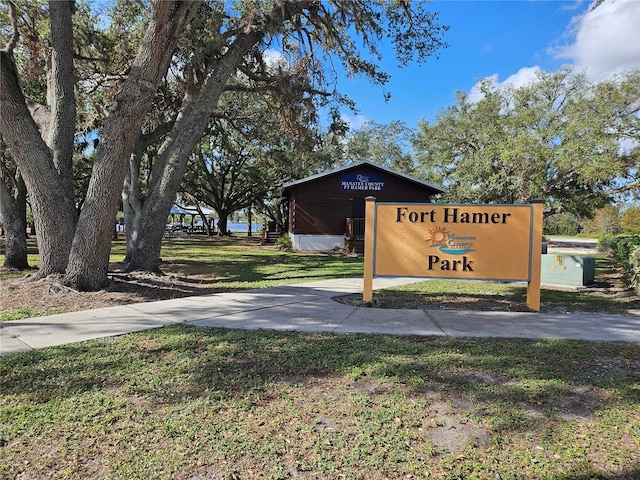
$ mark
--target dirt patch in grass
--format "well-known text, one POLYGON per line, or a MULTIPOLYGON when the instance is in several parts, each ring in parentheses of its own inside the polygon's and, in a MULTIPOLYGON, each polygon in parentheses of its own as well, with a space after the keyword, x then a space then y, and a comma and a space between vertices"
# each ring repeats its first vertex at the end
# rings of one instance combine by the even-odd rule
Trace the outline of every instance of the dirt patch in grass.
MULTIPOLYGON (((427 296, 409 295, 402 293, 385 292, 381 294, 377 294, 370 303, 362 302, 362 294, 351 294, 335 298, 337 302, 357 306, 363 306, 375 308, 396 309, 450 310, 504 311, 528 311, 526 304, 500 298, 490 299, 483 299, 472 297, 449 297, 440 295, 434 296, 427 296)), ((542 311, 551 311, 549 307, 543 306, 542 311)))
POLYGON ((35 281, 29 276, 0 281, 0 310, 18 309, 51 310, 62 312, 78 311, 119 305, 123 305, 214 293, 221 291, 220 287, 214 286, 210 276, 201 274, 173 274, 158 275, 142 272, 131 273, 110 273, 110 284, 103 289, 95 292, 78 292, 63 285, 61 276, 52 276, 35 281))

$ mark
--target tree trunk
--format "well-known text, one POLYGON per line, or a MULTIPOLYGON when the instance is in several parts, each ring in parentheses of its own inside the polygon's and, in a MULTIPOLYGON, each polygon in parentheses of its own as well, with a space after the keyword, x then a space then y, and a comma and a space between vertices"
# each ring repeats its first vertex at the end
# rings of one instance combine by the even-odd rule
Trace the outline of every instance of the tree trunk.
POLYGON ((151 3, 152 15, 137 56, 132 65, 128 78, 114 99, 102 133, 102 140, 99 144, 85 202, 81 213, 71 251, 64 281, 65 285, 80 290, 96 290, 107 284, 112 222, 116 215, 127 169, 127 163, 134 149, 144 118, 150 107, 158 85, 166 73, 173 53, 191 15, 197 8, 200 2, 171 2, 158 0, 151 3))
POLYGON ((3 107, 0 129, 10 147, 12 155, 18 166, 28 188, 38 239, 41 267, 37 278, 51 274, 64 272, 72 242, 76 221, 73 190, 72 161, 75 125, 75 112, 72 22, 72 1, 53 2, 49 5, 51 20, 51 88, 49 92, 52 106, 51 115, 45 122, 50 127, 40 132, 29 111, 21 89, 11 52, 1 52, 0 65, 1 70, 0 97, 3 107))
POLYGON ((24 216, 21 216, 17 203, 2 180, 0 180, 0 217, 2 217, 5 232, 6 248, 5 257, 3 266, 9 268, 20 270, 28 269, 26 234, 26 224, 24 216))
POLYGON ((160 254, 162 241, 165 229, 166 219, 173 203, 173 197, 169 200, 160 198, 157 202, 152 200, 148 197, 144 204, 143 212, 139 217, 139 221, 134 235, 131 241, 129 264, 128 270, 132 271, 139 270, 158 273, 160 272, 160 254))
POLYGON ((122 194, 123 212, 124 212, 126 236, 126 254, 124 262, 129 263, 131 259, 133 246, 139 233, 141 215, 143 207, 142 194, 140 191, 138 179, 140 170, 140 163, 143 155, 137 145, 135 152, 131 156, 129 162, 129 170, 126 175, 122 194))
POLYGON ((75 88, 75 72, 73 60, 73 30, 72 17, 74 5, 74 1, 49 0, 49 10, 51 22, 51 72, 48 88, 49 103, 51 110, 47 143, 53 154, 53 161, 60 178, 63 194, 69 197, 74 204, 74 189, 73 160, 76 118, 75 88))
POLYGON ((145 151, 148 146, 158 142, 171 131, 175 123, 172 121, 159 126, 151 132, 140 137, 129 160, 129 168, 125 178, 122 194, 123 211, 125 218, 125 229, 127 233, 126 242, 126 256, 124 260, 127 264, 131 261, 132 253, 135 248, 140 232, 141 227, 140 223, 143 213, 144 197, 140 188, 139 178, 145 151))
POLYGON ((13 196, 18 214, 24 230, 26 233, 27 223, 27 188, 22 177, 19 170, 17 170, 14 179, 13 178, 14 184, 15 192, 13 196))
POLYGON ((221 236, 227 236, 229 235, 228 226, 228 220, 229 212, 223 211, 225 212, 217 212, 219 217, 218 226, 218 235, 221 236))
POLYGON ((206 215, 202 215, 203 227, 206 236, 212 236, 213 234, 211 226, 210 220, 206 215))
POLYGON ((0 51, 0 104, 2 104, 2 115, 0 115, 0 132, 11 150, 11 154, 19 168, 28 190, 37 233, 41 264, 37 278, 55 273, 64 273, 74 233, 75 219, 75 209, 72 197, 66 195, 58 173, 53 163, 52 153, 43 140, 38 129, 29 112, 21 89, 11 53, 0 51))
POLYGON ((193 104, 190 97, 186 99, 187 105, 161 150, 160 158, 154 166, 153 181, 144 204, 142 219, 131 253, 129 269, 155 272, 159 272, 160 255, 165 222, 177 193, 187 165, 188 160, 206 128, 211 115, 214 111, 229 79, 235 72, 243 57, 262 37, 263 33, 257 29, 248 33, 240 34, 221 60, 217 67, 209 76, 201 92, 193 104))

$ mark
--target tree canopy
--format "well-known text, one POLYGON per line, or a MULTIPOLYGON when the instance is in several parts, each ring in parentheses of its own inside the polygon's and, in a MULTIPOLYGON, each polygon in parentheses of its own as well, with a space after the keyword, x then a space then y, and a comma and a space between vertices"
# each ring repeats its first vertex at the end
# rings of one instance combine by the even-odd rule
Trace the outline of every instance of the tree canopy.
POLYGON ((415 159, 411 148, 414 134, 414 130, 408 127, 404 122, 394 121, 389 124, 380 124, 373 122, 367 122, 360 128, 348 134, 344 156, 351 161, 359 161, 368 160, 380 165, 397 170, 413 176, 416 172, 415 159))
POLYGON ((312 97, 318 106, 349 100, 338 93, 331 62, 340 62, 350 75, 360 75, 382 85, 390 78, 379 66, 381 41, 390 41, 401 64, 424 60, 445 46, 442 36, 446 30, 427 2, 397 1, 306 0, 256 1, 150 1, 119 0, 113 4, 108 23, 86 14, 88 28, 81 28, 74 19, 87 5, 51 0, 48 4, 17 2, 18 8, 4 14, 5 23, 1 27, 3 48, 0 54, 0 99, 3 108, 0 131, 26 183, 37 229, 41 261, 40 275, 63 272, 66 285, 83 290, 95 290, 106 283, 111 234, 126 175, 131 186, 140 180, 131 176, 143 171, 129 163, 133 153, 153 148, 153 165, 146 171, 146 186, 139 199, 129 198, 138 219, 127 251, 131 268, 157 270, 165 220, 180 184, 189 159, 226 91, 246 89, 231 82, 240 75, 253 88, 312 97), (82 208, 77 216, 71 169, 77 124, 90 124, 96 141, 92 170, 82 208), (23 15, 36 16, 35 10, 44 12, 37 37, 30 43, 44 52, 45 61, 27 76, 24 44, 19 39, 23 15), (37 124, 27 107, 31 96, 50 111, 44 123, 37 124), (264 57, 275 50, 292 68, 269 72, 264 57), (25 88, 25 77, 33 81, 33 87, 25 88), (41 137, 45 123, 49 133, 41 137))
POLYGON ((483 98, 473 103, 465 93, 458 93, 457 104, 442 110, 434 123, 420 122, 414 146, 424 175, 447 189, 447 199, 452 201, 490 203, 523 203, 535 198, 545 199, 547 215, 564 211, 584 216, 608 203, 614 195, 624 192, 638 193, 638 178, 640 130, 639 108, 640 72, 631 72, 622 77, 593 85, 583 75, 567 68, 551 73, 541 72, 536 82, 524 87, 500 89, 488 78, 482 85, 483 98), (625 152, 622 147, 626 144, 633 147, 625 152))
POLYGON ((640 206, 636 205, 631 205, 624 211, 621 217, 620 221, 620 225, 623 233, 627 234, 631 234, 640 235, 640 206))
POLYGON ((299 96, 281 95, 277 92, 230 91, 221 98, 218 111, 212 118, 205 135, 196 147, 181 186, 182 193, 212 207, 217 213, 219 220, 219 234, 225 234, 228 215, 238 210, 254 207, 269 215, 266 205, 270 200, 279 199, 282 182, 316 173, 332 164, 323 151, 323 145, 331 141, 331 133, 321 132, 315 119, 315 107, 299 96), (283 109, 288 115, 279 115, 283 109))

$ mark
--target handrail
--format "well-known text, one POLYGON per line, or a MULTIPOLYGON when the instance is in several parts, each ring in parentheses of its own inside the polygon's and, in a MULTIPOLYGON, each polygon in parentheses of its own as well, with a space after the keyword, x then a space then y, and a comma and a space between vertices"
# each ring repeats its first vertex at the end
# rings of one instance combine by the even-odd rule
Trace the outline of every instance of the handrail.
POLYGON ((346 218, 346 235, 347 239, 352 240, 364 240, 365 222, 365 218, 346 218))

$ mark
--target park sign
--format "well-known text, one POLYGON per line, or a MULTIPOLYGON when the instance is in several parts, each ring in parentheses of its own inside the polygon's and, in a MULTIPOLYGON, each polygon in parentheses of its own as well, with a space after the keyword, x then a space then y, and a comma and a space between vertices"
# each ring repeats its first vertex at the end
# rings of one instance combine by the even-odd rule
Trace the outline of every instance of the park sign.
POLYGON ((359 173, 347 172, 340 176, 340 190, 372 191, 383 191, 385 186, 385 177, 379 174, 373 173, 365 175, 359 173))
POLYGON ((538 202, 524 205, 500 205, 405 203, 375 202, 375 197, 367 197, 365 244, 365 301, 367 301, 367 278, 396 276, 413 277, 510 281, 524 281, 528 283, 528 305, 534 310, 539 310, 542 204, 538 202), (532 284, 537 284, 537 293, 531 292, 532 284), (531 304, 530 293, 535 297, 531 304))
POLYGON ((531 205, 511 206, 483 205, 387 204, 378 202, 375 222, 376 232, 375 241, 374 276, 401 276, 528 281, 530 276, 530 262, 532 211, 531 205))

